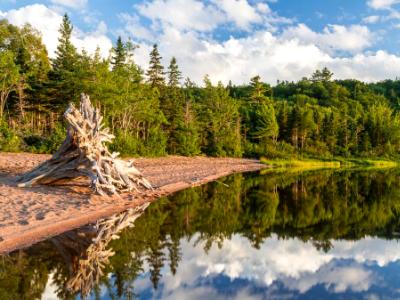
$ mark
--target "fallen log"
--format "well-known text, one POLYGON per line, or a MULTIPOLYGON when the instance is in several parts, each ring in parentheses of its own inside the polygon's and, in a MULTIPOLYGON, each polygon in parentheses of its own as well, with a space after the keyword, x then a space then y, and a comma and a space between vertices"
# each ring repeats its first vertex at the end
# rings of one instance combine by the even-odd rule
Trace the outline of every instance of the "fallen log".
POLYGON ((110 153, 105 143, 111 142, 114 137, 107 128, 103 128, 102 119, 99 109, 93 107, 88 96, 82 93, 79 111, 73 104, 70 104, 64 115, 68 123, 67 135, 64 141, 52 158, 44 162, 29 172, 23 175, 19 179, 18 187, 29 187, 41 184, 54 184, 58 182, 81 177, 88 177, 90 180, 90 185, 93 190, 100 195, 113 194, 117 194, 134 190, 138 191, 143 188, 148 189, 152 189, 151 185, 133 165, 133 160, 125 161, 118 158, 119 154, 115 152, 110 153))

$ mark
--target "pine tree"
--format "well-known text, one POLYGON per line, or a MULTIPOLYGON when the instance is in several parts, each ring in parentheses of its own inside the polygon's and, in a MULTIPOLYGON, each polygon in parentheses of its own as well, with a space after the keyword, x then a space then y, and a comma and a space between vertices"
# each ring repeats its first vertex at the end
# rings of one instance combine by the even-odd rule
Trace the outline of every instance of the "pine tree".
POLYGON ((265 95, 267 89, 264 83, 262 82, 261 81, 261 77, 257 75, 250 80, 251 94, 250 96, 251 102, 256 104, 263 103, 267 102, 268 98, 265 95))
POLYGON ((73 27, 67 14, 65 14, 59 30, 60 36, 58 40, 59 42, 56 52, 56 58, 52 60, 53 69, 49 74, 49 78, 50 80, 47 92, 52 95, 52 97, 56 101, 52 104, 58 107, 59 111, 60 112, 64 111, 69 102, 73 102, 79 99, 79 95, 82 91, 82 87, 84 80, 83 76, 87 71, 82 65, 80 61, 81 56, 79 56, 76 49, 72 43, 71 38, 73 27))
POLYGON ((168 86, 174 88, 178 87, 181 79, 182 77, 182 75, 177 64, 177 61, 175 57, 173 57, 170 62, 170 64, 168 68, 168 86))
POLYGON ((147 81, 152 87, 156 87, 158 88, 165 85, 164 72, 164 68, 161 62, 162 57, 160 55, 158 51, 158 47, 157 44, 153 44, 153 49, 150 54, 150 59, 149 68, 146 74, 148 78, 147 81))
POLYGON ((259 139, 264 149, 266 150, 268 145, 269 141, 272 141, 275 145, 279 132, 279 127, 276 119, 274 107, 269 104, 263 104, 258 106, 255 114, 256 116, 256 131, 252 134, 254 134, 255 138, 259 139))
POLYGON ((111 59, 111 63, 113 67, 113 70, 115 70, 121 67, 125 64, 127 57, 127 53, 126 48, 123 42, 122 43, 122 38, 119 36, 117 40, 116 46, 112 48, 112 51, 113 55, 111 59))
POLYGON ((326 67, 325 67, 321 70, 316 70, 313 74, 311 80, 311 81, 316 82, 328 82, 332 79, 333 73, 326 67))
POLYGON ((65 71, 73 71, 77 60, 77 53, 76 49, 72 43, 71 38, 73 27, 69 18, 67 14, 65 14, 61 25, 59 30, 60 36, 58 40, 59 42, 56 52, 56 57, 53 61, 53 70, 56 72, 67 70, 65 71))

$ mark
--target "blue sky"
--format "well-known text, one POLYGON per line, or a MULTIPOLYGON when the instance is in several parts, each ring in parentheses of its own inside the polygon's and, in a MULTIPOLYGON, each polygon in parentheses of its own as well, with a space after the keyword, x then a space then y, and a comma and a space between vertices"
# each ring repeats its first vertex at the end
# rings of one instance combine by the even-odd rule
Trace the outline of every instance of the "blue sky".
POLYGON ((231 79, 236 83, 247 82, 250 77, 259 74, 267 81, 273 83, 277 80, 296 80, 309 75, 313 70, 326 66, 332 69, 337 78, 357 78, 362 80, 373 81, 397 77, 400 71, 400 0, 265 0, 133 0, 0 0, 0 16, 17 25, 29 22, 41 32, 49 52, 52 56, 57 43, 57 30, 62 14, 68 12, 75 26, 74 41, 79 49, 84 48, 92 53, 98 44, 105 57, 118 36, 131 39, 140 46, 135 55, 136 62, 146 69, 151 44, 158 43, 166 65, 173 55, 178 59, 184 74, 200 82, 205 74, 209 74, 212 80, 226 82, 231 79))

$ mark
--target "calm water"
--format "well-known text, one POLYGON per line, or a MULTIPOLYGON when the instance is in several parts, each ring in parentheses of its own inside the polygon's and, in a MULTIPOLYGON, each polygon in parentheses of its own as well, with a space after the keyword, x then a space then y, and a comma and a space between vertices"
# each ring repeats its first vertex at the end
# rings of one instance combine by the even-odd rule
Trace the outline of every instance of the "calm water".
POLYGON ((0 262, 0 299, 78 299, 86 297, 90 299, 279 299, 400 299, 400 170, 365 171, 322 171, 298 173, 275 173, 235 175, 201 187, 183 191, 145 207, 120 214, 91 226, 87 226, 2 258, 0 262))

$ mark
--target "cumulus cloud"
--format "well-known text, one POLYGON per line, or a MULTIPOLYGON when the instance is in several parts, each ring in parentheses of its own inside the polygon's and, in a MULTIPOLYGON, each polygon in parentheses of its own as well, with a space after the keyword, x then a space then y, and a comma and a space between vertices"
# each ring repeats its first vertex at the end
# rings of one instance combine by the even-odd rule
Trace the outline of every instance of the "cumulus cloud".
MULTIPOLYGON (((236 234, 223 242, 221 248, 215 244, 205 253, 204 248, 206 242, 192 243, 200 238, 197 234, 189 240, 185 238, 180 240, 182 255, 177 271, 174 275, 170 272, 167 263, 161 270, 162 276, 157 290, 153 290, 149 274, 150 267, 145 259, 143 267, 144 271, 134 282, 135 291, 139 294, 152 292, 153 299, 187 299, 190 295, 190 299, 227 299, 226 293, 221 293, 221 284, 214 284, 213 279, 222 276, 231 280, 231 286, 227 283, 223 285, 224 290, 230 288, 229 299, 254 299, 275 298, 274 293, 286 292, 278 296, 291 298, 289 293, 298 294, 304 294, 317 286, 322 286, 331 293, 351 292, 367 294, 373 285, 379 289, 383 283, 385 289, 390 291, 394 288, 385 284, 380 276, 388 272, 384 269, 388 264, 398 263, 400 257, 398 241, 367 237, 359 241, 331 240, 333 248, 329 252, 318 251, 310 242, 304 242, 298 238, 280 239, 275 235, 265 240, 259 249, 255 249, 250 243, 248 239, 236 234), (241 280, 239 285, 232 284, 236 279, 241 280)), ((45 295, 50 296, 54 291, 54 286, 50 284, 52 280, 50 275, 50 279, 46 286, 45 295)))
MULTIPOLYGON (((57 47, 59 34, 58 30, 62 20, 62 16, 55 11, 42 4, 34 4, 0 13, 2 17, 7 19, 10 23, 18 26, 22 26, 27 23, 31 24, 35 28, 42 34, 42 39, 47 48, 50 57, 54 57, 55 51, 57 47)), ((78 49, 84 49, 89 53, 93 53, 99 45, 102 56, 106 57, 112 45, 111 41, 107 35, 107 27, 104 22, 100 22, 98 25, 96 30, 92 32, 84 32, 75 27, 72 38, 73 42, 78 49)))
POLYGON ((208 3, 197 0, 152 0, 135 6, 141 16, 145 17, 151 20, 153 29, 162 29, 168 27, 173 27, 179 30, 193 30, 205 32, 210 32, 222 25, 231 24, 235 25, 232 29, 248 31, 252 28, 252 25, 259 24, 265 27, 271 27, 275 24, 280 23, 291 23, 290 19, 279 16, 270 9, 267 3, 259 2, 255 4, 251 4, 248 0, 212 0, 208 3))
POLYGON ((378 22, 381 18, 380 16, 376 15, 373 15, 363 18, 363 23, 368 24, 374 24, 378 22))
POLYGON ((132 36, 136 38, 137 39, 142 39, 150 42, 156 40, 156 37, 154 33, 148 28, 142 25, 140 21, 140 17, 139 16, 135 14, 121 13, 119 16, 120 20, 124 23, 124 25, 123 29, 118 31, 119 34, 126 37, 132 36))
POLYGON ((350 290, 354 292, 363 292, 368 291, 375 279, 372 271, 365 269, 364 267, 354 263, 349 266, 341 266, 337 267, 334 263, 330 263, 323 266, 316 273, 305 273, 302 277, 297 279, 292 277, 283 279, 285 286, 291 290, 297 290, 301 293, 305 293, 313 287, 317 285, 324 285, 326 289, 332 290, 336 293, 342 293, 350 290))
POLYGON ((310 44, 314 44, 318 46, 322 49, 329 52, 340 51, 359 52, 371 46, 374 40, 374 36, 366 26, 356 25, 352 25, 347 27, 342 25, 329 25, 320 33, 312 31, 306 24, 299 24, 295 27, 290 27, 283 33, 283 37, 289 39, 298 39, 303 42, 310 44))
MULTIPOLYGON (((333 248, 327 253, 318 250, 310 243, 306 243, 296 238, 283 240, 274 235, 263 243, 260 249, 254 249, 246 238, 235 235, 229 240, 225 240, 221 249, 216 245, 212 246, 206 254, 203 249, 205 243, 193 243, 182 238, 181 243, 183 256, 176 274, 172 275, 166 266, 162 271, 163 275, 158 289, 153 296, 157 298, 168 299, 185 299, 189 296, 200 300, 206 295, 210 295, 214 299, 225 298, 218 291, 218 286, 212 284, 214 278, 224 276, 233 281, 237 279, 242 280, 238 288, 232 286, 230 297, 234 299, 256 299, 261 293, 264 297, 270 293, 285 290, 286 295, 290 298, 289 293, 306 293, 316 286, 323 286, 331 293, 341 293, 350 291, 358 293, 367 293, 373 284, 379 284, 380 277, 384 270, 378 271, 377 266, 384 267, 400 259, 397 242, 368 237, 358 241, 332 241, 333 248), (255 290, 261 291, 259 295, 255 290)), ((151 282, 148 277, 148 266, 144 266, 146 276, 141 276, 135 283, 135 288, 139 294, 145 291, 151 290, 151 282)), ((195 235, 192 240, 198 240, 195 235)))
MULTIPOLYGON (((131 36, 140 46, 136 53, 136 61, 141 62, 143 68, 147 68, 148 54, 143 49, 149 49, 152 43, 158 42, 165 65, 175 55, 184 74, 198 83, 202 83, 203 75, 208 74, 212 81, 233 82, 239 84, 248 82, 249 78, 258 74, 267 82, 274 83, 278 80, 296 80, 309 75, 318 68, 329 66, 334 72, 337 78, 351 78, 368 79, 372 81, 395 77, 400 71, 400 66, 397 57, 381 51, 367 52, 376 42, 376 36, 367 26, 355 24, 347 26, 334 24, 328 25, 320 32, 315 31, 304 24, 291 25, 276 32, 273 24, 288 24, 294 20, 283 18, 272 11, 266 2, 251 3, 246 0, 213 0, 207 3, 191 0, 189 5, 181 0, 154 0, 138 6, 135 14, 121 14, 123 22, 122 35, 131 36), (232 29, 249 31, 244 35, 238 36, 232 30, 232 36, 222 39, 215 39, 214 34, 222 27, 228 24, 232 24, 232 29), (142 17, 150 20, 150 26, 143 27, 142 17), (390 57, 390 66, 381 60, 390 57), (360 61, 371 64, 357 66, 360 61), (256 31, 254 24, 259 24, 256 31)), ((376 16, 364 19, 365 24, 378 21, 376 16)))
MULTIPOLYGON (((227 20, 234 22, 237 27, 242 29, 249 30, 251 24, 258 23, 262 22, 263 19, 255 7, 251 6, 246 0, 214 0, 214 2, 221 10, 225 12, 227 20)), ((270 10, 267 4, 259 3, 258 9, 264 13, 269 13, 270 10)))
POLYGON ((50 2, 56 5, 59 5, 76 9, 78 9, 86 7, 88 0, 50 0, 50 2))
POLYGON ((400 0, 369 0, 367 3, 371 8, 380 10, 385 9, 391 9, 393 5, 400 3, 400 0))
POLYGON ((223 14, 212 5, 208 5, 202 2, 194 0, 153 0, 155 1, 146 2, 137 6, 139 13, 155 22, 158 22, 166 27, 169 26, 182 30, 190 30, 190 29, 202 31, 210 31, 216 28, 218 24, 222 23, 224 18, 223 14))
MULTIPOLYGON (((172 56, 176 56, 179 64, 185 76, 189 76, 200 84, 205 74, 209 74, 213 82, 220 81, 226 83, 230 80, 238 84, 248 82, 249 78, 258 74, 267 82, 275 83, 277 79, 284 80, 297 80, 310 75, 318 68, 329 67, 335 74, 336 78, 357 78, 361 80, 373 81, 396 77, 400 72, 400 57, 383 51, 370 52, 366 53, 362 52, 344 56, 336 56, 334 51, 351 51, 351 53, 364 50, 372 43, 371 38, 372 34, 366 29, 356 26, 348 28, 340 28, 334 27, 320 33, 313 32, 306 27, 301 28, 302 34, 294 34, 300 28, 295 28, 280 36, 265 30, 261 30, 242 38, 232 37, 225 41, 217 41, 192 31, 185 32, 172 28, 167 28, 158 38, 161 53, 164 58, 164 64, 168 63, 172 56), (345 37, 350 37, 355 40, 349 40, 345 37)), ((136 52, 137 61, 143 63, 142 67, 147 68, 148 54, 142 49, 149 49, 149 44, 139 43, 142 47, 136 52)))
MULTIPOLYGON (((356 78, 362 80, 373 81, 396 77, 400 72, 400 57, 382 50, 369 51, 378 37, 364 25, 328 25, 321 31, 315 31, 304 24, 288 25, 292 20, 286 19, 273 12, 266 2, 252 2, 244 0, 213 0, 207 3, 195 0, 154 0, 134 6, 135 12, 120 13, 121 27, 113 30, 114 34, 122 35, 126 41, 129 36, 141 47, 135 51, 135 61, 146 70, 152 44, 158 42, 165 66, 174 55, 177 59, 184 75, 201 84, 204 75, 209 74, 212 81, 232 82, 236 84, 247 83, 252 76, 259 75, 266 81, 273 84, 278 80, 297 80, 310 75, 318 68, 329 67, 335 74, 336 78, 356 78), (215 38, 221 27, 228 36, 215 38), (272 24, 287 24, 275 31, 272 24), (236 35, 235 28, 245 34, 236 35)), ((51 56, 53 56, 58 42, 58 30, 62 15, 45 5, 35 4, 11 10, 0 12, 0 16, 8 19, 12 24, 19 25, 29 22, 40 31, 51 56)), ((72 41, 79 49, 84 48, 91 54, 99 45, 104 58, 112 45, 106 23, 96 21, 97 26, 92 32, 84 32, 75 27, 72 41)), ((369 23, 376 21, 376 16, 363 21, 369 23)), ((375 3, 375 7, 382 7, 375 3)))
POLYGON ((3 12, 2 16, 8 20, 12 24, 18 26, 22 26, 28 23, 34 27, 41 32, 43 42, 46 46, 49 53, 54 55, 57 45, 58 41, 57 41, 59 33, 58 34, 58 29, 62 21, 62 16, 52 10, 41 4, 33 4, 17 9, 13 9, 7 12, 3 12))

